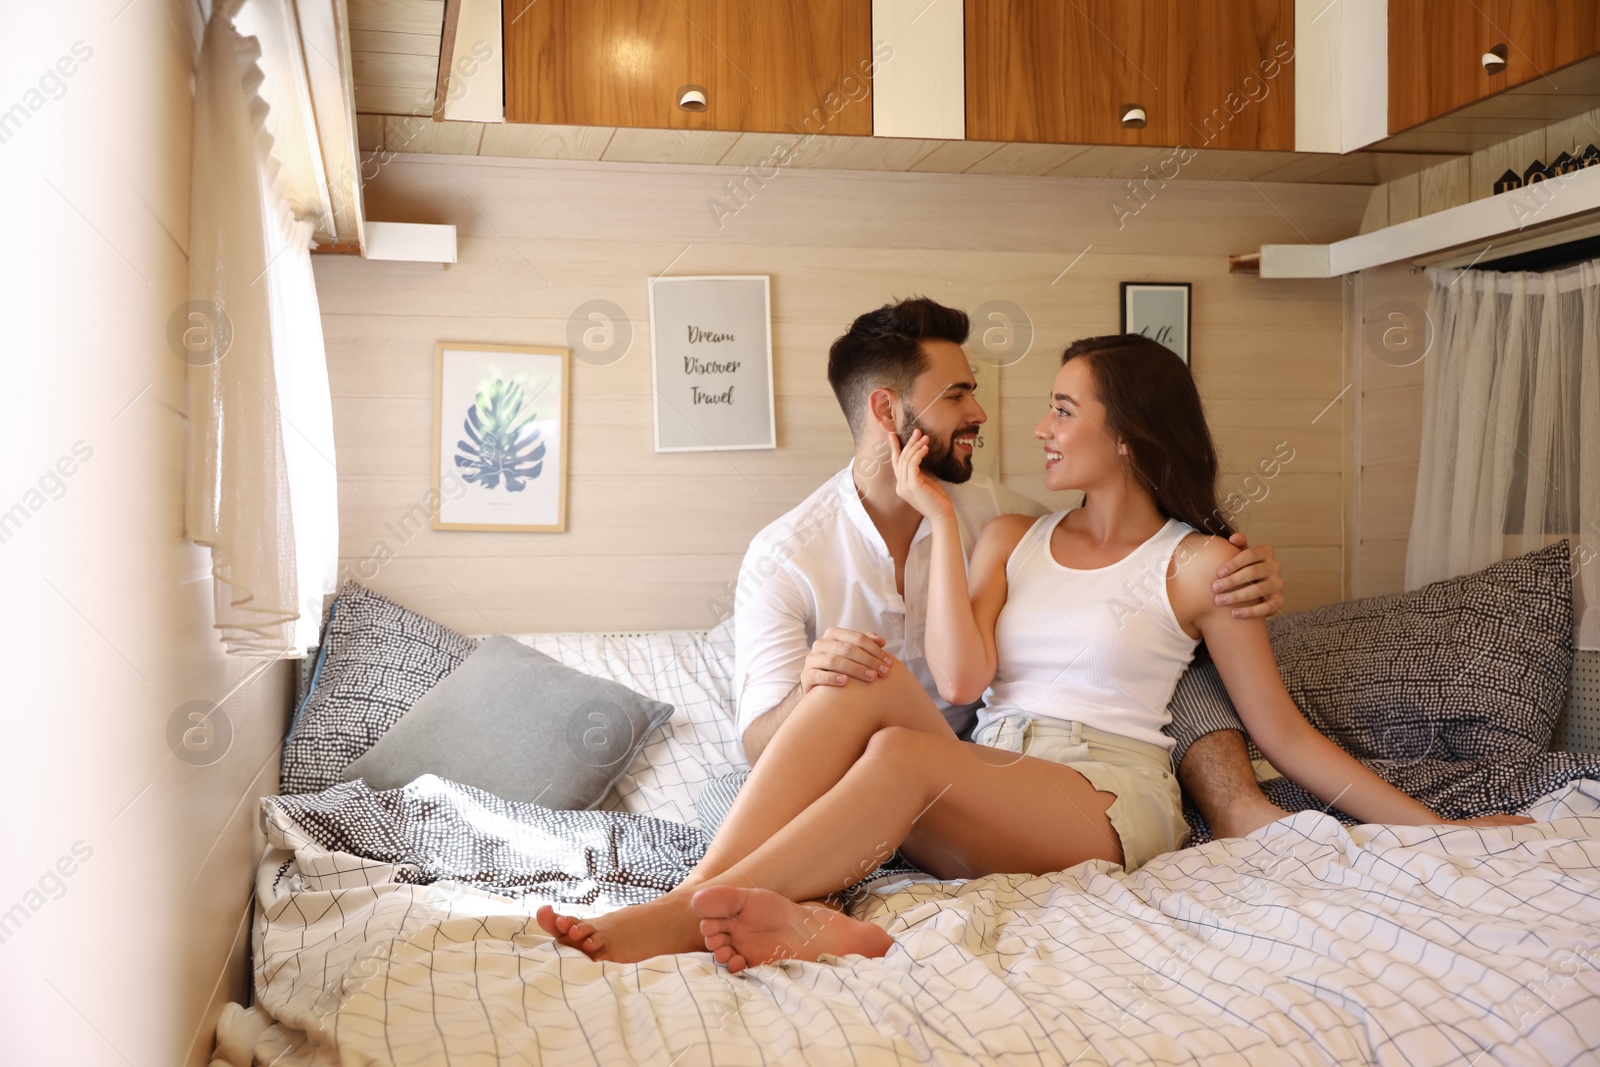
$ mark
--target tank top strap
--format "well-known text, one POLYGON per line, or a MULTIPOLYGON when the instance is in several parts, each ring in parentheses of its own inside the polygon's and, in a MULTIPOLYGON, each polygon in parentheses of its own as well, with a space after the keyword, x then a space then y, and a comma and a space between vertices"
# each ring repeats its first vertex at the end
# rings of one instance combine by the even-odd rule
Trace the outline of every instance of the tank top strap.
POLYGON ((1169 518, 1157 541, 1164 556, 1169 556, 1182 541, 1187 536, 1195 531, 1194 527, 1176 518, 1169 518))
POLYGON ((1014 580, 1019 569, 1033 564, 1041 552, 1047 552, 1051 536, 1055 528, 1068 512, 1064 511, 1040 516, 1019 541, 1007 559, 1006 570, 1008 581, 1014 580))
POLYGON ((1169 518, 1165 526, 1149 544, 1148 548, 1154 561, 1158 564, 1163 577, 1170 573, 1172 560, 1180 544, 1189 534, 1197 532, 1194 527, 1176 518, 1169 518))

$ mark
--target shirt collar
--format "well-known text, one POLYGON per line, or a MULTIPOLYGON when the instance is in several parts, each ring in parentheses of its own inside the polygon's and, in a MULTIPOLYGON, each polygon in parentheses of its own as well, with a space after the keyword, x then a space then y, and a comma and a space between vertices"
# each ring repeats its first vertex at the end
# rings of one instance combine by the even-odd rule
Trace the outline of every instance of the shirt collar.
POLYGON ((836 477, 837 490, 842 500, 842 509, 861 535, 871 544, 887 555, 887 548, 880 533, 865 509, 858 490, 854 482, 852 461, 836 477))
MULTIPOLYGON (((843 510, 866 540, 887 557, 889 553, 880 531, 866 511, 853 477, 853 461, 836 476, 837 488, 843 502, 843 510)), ((931 525, 924 516, 912 538, 913 545, 931 535, 931 525)), ((954 500, 957 487, 949 483, 941 481, 954 500)))

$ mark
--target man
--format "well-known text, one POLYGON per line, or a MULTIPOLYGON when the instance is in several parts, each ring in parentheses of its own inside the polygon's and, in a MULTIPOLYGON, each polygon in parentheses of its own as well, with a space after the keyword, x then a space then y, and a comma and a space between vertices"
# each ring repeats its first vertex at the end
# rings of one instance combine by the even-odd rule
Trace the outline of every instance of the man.
MULTIPOLYGON (((984 524, 1001 513, 1045 514, 1046 507, 1001 485, 972 481, 972 454, 979 427, 986 421, 966 354, 967 314, 917 297, 861 315, 830 349, 828 376, 857 444, 852 464, 755 537, 744 559, 735 595, 737 727, 752 766, 805 692, 818 685, 843 685, 849 677, 870 683, 883 675, 891 654, 911 669, 960 737, 969 735, 978 705, 950 706, 941 699, 923 648, 931 531, 920 513, 898 497, 883 422, 887 416, 902 444, 919 428, 932 442, 921 468, 947 483, 968 557, 984 524)), ((1229 723, 1172 723, 1178 777, 1217 836, 1239 836, 1286 814, 1260 792, 1237 719, 1229 723)), ((1271 545, 1248 548, 1243 535, 1233 536, 1243 550, 1218 571, 1217 603, 1236 605, 1236 615, 1265 616, 1281 607, 1283 582, 1271 545)))

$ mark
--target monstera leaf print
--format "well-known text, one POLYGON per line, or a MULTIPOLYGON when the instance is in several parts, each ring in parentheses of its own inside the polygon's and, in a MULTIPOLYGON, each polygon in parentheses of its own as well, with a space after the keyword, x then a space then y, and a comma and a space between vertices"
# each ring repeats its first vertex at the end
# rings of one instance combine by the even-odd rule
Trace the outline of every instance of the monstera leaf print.
POLYGON ((464 480, 495 490, 504 477, 506 491, 520 492, 528 481, 540 476, 546 450, 536 420, 537 413, 529 408, 521 385, 497 379, 477 393, 475 404, 468 409, 463 427, 467 439, 457 441, 458 453, 454 458, 457 467, 464 469, 464 480))

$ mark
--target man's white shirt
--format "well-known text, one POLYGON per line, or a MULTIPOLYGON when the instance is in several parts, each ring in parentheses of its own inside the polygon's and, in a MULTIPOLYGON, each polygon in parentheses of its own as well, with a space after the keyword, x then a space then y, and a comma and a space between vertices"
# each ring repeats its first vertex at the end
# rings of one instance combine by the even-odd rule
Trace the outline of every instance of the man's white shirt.
MULTIPOLYGON (((765 528, 753 540, 742 563, 734 600, 736 656, 734 683, 737 705, 737 729, 741 736, 754 720, 783 701, 800 680, 806 657, 818 636, 832 626, 881 634, 888 652, 908 665, 958 734, 970 724, 976 705, 950 706, 939 696, 924 650, 932 528, 924 518, 914 536, 904 569, 904 597, 897 591, 894 560, 862 503, 849 465, 794 509, 765 528)), ((1000 513, 1047 514, 1048 507, 1000 484, 975 477, 962 485, 943 483, 952 500, 967 560, 984 525, 1000 513)))

